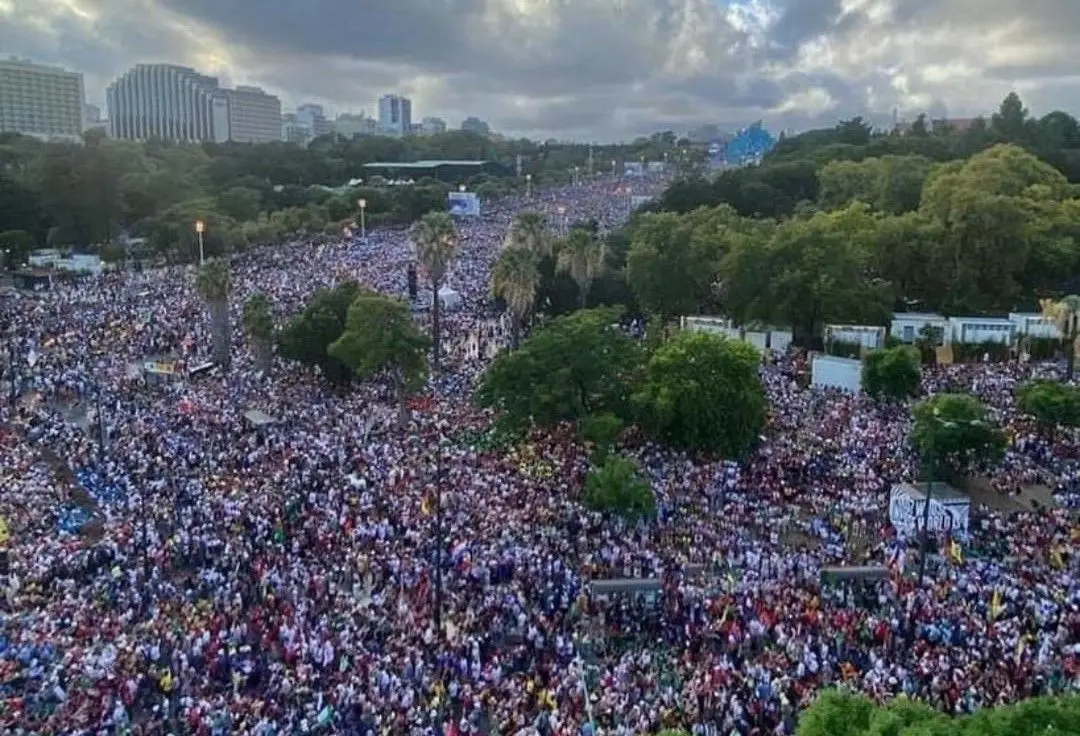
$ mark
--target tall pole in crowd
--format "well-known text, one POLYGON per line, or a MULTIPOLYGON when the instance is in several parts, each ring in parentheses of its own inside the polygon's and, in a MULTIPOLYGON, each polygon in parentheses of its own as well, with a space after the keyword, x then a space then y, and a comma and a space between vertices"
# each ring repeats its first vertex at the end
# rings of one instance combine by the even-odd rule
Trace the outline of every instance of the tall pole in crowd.
POLYGON ((531 199, 531 191, 532 173, 526 174, 525 178, 526 182, 526 198, 531 199))
POLYGON ((361 198, 356 201, 359 208, 360 220, 361 240, 366 240, 366 225, 365 214, 367 202, 365 198, 361 198))
POLYGON ((203 220, 197 220, 195 224, 195 230, 197 235, 199 252, 199 260, 200 266, 205 265, 204 239, 204 235, 205 224, 203 220))
POLYGON ((436 448, 435 506, 435 541, 436 551, 435 556, 434 595, 433 618, 436 630, 436 635, 441 638, 442 634, 443 577, 443 549, 445 545, 443 538, 443 504, 442 493, 443 475, 442 452, 442 437, 439 436, 436 448))

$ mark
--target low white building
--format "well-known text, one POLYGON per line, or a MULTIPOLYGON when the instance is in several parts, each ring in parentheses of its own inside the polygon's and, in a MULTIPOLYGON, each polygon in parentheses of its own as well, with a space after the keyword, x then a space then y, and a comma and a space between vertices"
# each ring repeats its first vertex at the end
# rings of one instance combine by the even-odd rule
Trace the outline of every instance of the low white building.
POLYGON ((891 337, 905 343, 915 343, 927 328, 938 336, 937 343, 945 340, 949 325, 949 320, 942 315, 935 313, 903 312, 893 313, 889 333, 891 337))
POLYGON ((873 350, 884 347, 886 332, 885 327, 860 325, 825 325, 824 332, 824 338, 826 343, 838 342, 859 345, 869 350, 873 350))
POLYGON ((948 321, 947 339, 949 343, 972 344, 997 343, 1007 345, 1012 345, 1015 328, 1014 322, 1007 318, 991 317, 951 317, 948 321))
POLYGON ((1026 313, 1014 313, 1009 314, 1008 319, 1014 324, 1016 335, 1037 338, 1062 339, 1061 331, 1055 322, 1036 312, 1026 313))

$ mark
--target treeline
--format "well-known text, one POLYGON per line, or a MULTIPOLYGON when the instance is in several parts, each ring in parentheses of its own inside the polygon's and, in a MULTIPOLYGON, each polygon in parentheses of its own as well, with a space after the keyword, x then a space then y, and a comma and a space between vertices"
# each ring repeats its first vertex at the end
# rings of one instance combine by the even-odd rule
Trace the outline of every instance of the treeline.
MULTIPOLYGON (((444 209, 448 186, 464 183, 487 199, 499 196, 523 185, 516 176, 496 177, 481 175, 464 182, 418 181, 415 186, 344 186, 350 180, 363 177, 365 163, 441 159, 496 161, 515 174, 518 155, 536 187, 571 180, 575 166, 583 176, 590 162, 588 144, 515 140, 497 141, 463 130, 439 135, 398 138, 359 135, 349 141, 337 136, 321 137, 305 147, 282 143, 251 145, 173 145, 155 141, 143 143, 106 140, 98 134, 87 134, 85 144, 47 143, 11 134, 0 135, 0 246, 8 252, 7 265, 19 264, 29 249, 45 246, 85 248, 110 244, 122 233, 146 239, 154 254, 190 261, 197 251, 194 222, 204 221, 206 254, 215 255, 259 243, 269 243, 300 231, 337 233, 357 216, 357 199, 367 199, 368 224, 410 223, 432 209, 444 209)), ((595 171, 609 170, 613 160, 659 159, 679 143, 670 131, 619 146, 594 146, 592 152, 595 171)), ((123 250, 104 247, 105 257, 122 257, 123 250)))
POLYGON ((846 164, 876 160, 879 165, 899 168, 892 181, 900 185, 898 192, 860 191, 863 201, 882 204, 898 214, 915 209, 919 201, 911 199, 911 192, 919 193, 919 175, 933 164, 966 159, 997 144, 1019 145, 1060 172, 1069 182, 1080 183, 1080 127, 1074 117, 1058 110, 1036 119, 1030 116, 1016 93, 1010 94, 990 119, 976 118, 961 129, 921 116, 905 131, 876 132, 861 117, 841 122, 835 127, 782 138, 760 166, 729 170, 714 179, 697 178, 684 180, 667 191, 657 206, 661 210, 685 213, 702 206, 729 205, 743 216, 779 218, 831 203, 840 194, 820 175, 826 167, 844 173, 846 164))
POLYGON ((674 183, 651 212, 638 213, 626 230, 608 242, 608 273, 626 284, 634 308, 669 319, 693 313, 725 314, 746 325, 761 323, 791 327, 800 341, 819 334, 824 323, 884 324, 892 310, 938 311, 948 314, 998 314, 1015 310, 1038 310, 1039 298, 1055 298, 1077 290, 1080 265, 1080 200, 1068 176, 1050 161, 1073 161, 1080 148, 1045 149, 1050 139, 1064 146, 1080 146, 1075 120, 1057 112, 1036 121, 1027 117, 1017 98, 1010 96, 987 126, 973 125, 964 132, 945 130, 874 136, 859 120, 784 141, 762 166, 723 173, 716 180, 690 179, 674 183), (974 144, 972 129, 981 129, 985 147, 974 144), (994 142, 1010 135, 1016 142, 994 142))

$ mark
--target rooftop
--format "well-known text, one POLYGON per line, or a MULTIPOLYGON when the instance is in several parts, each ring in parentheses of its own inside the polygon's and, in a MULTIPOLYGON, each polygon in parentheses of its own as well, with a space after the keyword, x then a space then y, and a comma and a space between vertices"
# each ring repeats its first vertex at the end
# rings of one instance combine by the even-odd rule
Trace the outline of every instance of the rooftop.
POLYGON ((412 162, 376 162, 365 164, 365 168, 387 168, 410 169, 426 169, 444 166, 480 166, 491 163, 490 161, 480 160, 423 160, 412 162))

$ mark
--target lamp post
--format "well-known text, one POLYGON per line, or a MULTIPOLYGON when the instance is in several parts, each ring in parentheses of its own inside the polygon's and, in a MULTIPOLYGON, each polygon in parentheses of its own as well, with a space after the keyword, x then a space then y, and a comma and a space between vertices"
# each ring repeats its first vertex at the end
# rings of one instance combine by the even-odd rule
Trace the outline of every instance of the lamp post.
POLYGON ((366 225, 365 212, 367 203, 365 198, 361 198, 357 200, 360 216, 361 240, 366 240, 366 225))
MULTIPOLYGON (((925 576, 928 556, 927 549, 929 545, 929 521, 933 492, 933 484, 940 468, 940 461, 935 447, 932 443, 929 448, 929 477, 925 487, 924 500, 924 507, 922 511, 921 530, 920 539, 920 557, 916 589, 915 593, 922 590, 925 576)), ((941 428, 952 429, 962 424, 974 427, 981 426, 985 424, 982 420, 975 419, 964 422, 958 422, 941 418, 935 412, 933 419, 941 428)), ((909 652, 913 646, 915 637, 915 606, 913 598, 909 614, 907 647, 909 652)))
POLYGON ((464 193, 468 190, 465 184, 460 184, 458 188, 460 193, 464 193))
POLYGON ((560 205, 556 208, 559 215, 559 221, 560 233, 565 236, 567 231, 566 212, 566 208, 564 205, 560 205))
POLYGON ((616 159, 612 159, 611 161, 612 173, 613 178, 617 177, 616 176, 616 167, 617 163, 616 159))
POLYGON ((442 459, 443 449, 443 438, 440 433, 436 446, 435 508, 435 545, 436 549, 435 560, 433 620, 436 628, 436 634, 441 640, 442 634, 442 615, 443 597, 442 572, 443 550, 445 543, 443 536, 443 507, 442 488, 444 471, 442 459))
POLYGON ((205 225, 204 221, 200 219, 195 222, 195 230, 197 235, 199 251, 199 258, 200 266, 205 264, 204 239, 204 235, 205 225))
POLYGON ((526 175, 526 198, 531 200, 531 189, 532 173, 526 175))
POLYGON ((580 185, 580 176, 579 172, 580 168, 579 166, 573 166, 573 176, 572 185, 576 186, 580 185))

